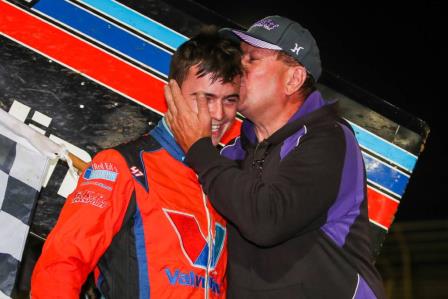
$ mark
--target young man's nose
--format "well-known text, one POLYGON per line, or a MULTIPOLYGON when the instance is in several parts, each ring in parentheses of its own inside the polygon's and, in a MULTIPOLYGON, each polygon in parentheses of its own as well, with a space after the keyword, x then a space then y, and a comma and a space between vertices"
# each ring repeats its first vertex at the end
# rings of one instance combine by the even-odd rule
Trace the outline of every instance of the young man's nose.
POLYGON ((209 104, 209 109, 211 117, 217 120, 222 120, 224 116, 224 113, 221 101, 214 101, 214 102, 209 104))

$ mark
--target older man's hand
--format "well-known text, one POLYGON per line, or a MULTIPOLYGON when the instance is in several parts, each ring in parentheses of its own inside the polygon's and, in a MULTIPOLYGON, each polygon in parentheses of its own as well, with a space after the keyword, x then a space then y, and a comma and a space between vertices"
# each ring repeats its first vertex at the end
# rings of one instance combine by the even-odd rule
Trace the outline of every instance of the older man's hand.
POLYGON ((168 106, 168 110, 165 116, 168 124, 177 142, 186 153, 195 142, 202 138, 211 136, 211 119, 206 98, 204 94, 198 94, 196 98, 196 102, 198 113, 195 112, 181 93, 179 86, 176 81, 172 80, 164 87, 165 96, 168 106))

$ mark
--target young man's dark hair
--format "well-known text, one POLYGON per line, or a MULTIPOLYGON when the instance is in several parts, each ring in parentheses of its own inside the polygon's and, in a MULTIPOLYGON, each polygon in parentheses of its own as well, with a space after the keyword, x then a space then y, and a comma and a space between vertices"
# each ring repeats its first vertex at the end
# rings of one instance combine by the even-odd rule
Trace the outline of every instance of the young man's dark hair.
POLYGON ((241 50, 238 44, 229 39, 224 39, 218 32, 215 26, 209 26, 203 28, 200 33, 181 45, 173 55, 170 67, 169 79, 174 79, 180 86, 185 79, 190 68, 195 65, 198 65, 198 71, 196 75, 199 77, 212 73, 212 81, 219 79, 224 83, 231 82, 238 75, 242 75, 241 64, 241 50))

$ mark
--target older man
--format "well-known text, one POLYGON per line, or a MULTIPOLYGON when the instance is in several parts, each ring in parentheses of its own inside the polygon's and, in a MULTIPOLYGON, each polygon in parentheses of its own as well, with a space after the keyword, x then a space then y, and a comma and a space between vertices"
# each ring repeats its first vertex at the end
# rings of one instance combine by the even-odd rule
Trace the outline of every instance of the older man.
POLYGON ((165 91, 169 105, 168 122, 186 154, 186 163, 196 171, 205 191, 210 197, 213 205, 229 222, 229 278, 228 298, 385 298, 380 276, 373 264, 373 256, 369 246, 370 242, 366 195, 366 180, 361 152, 349 125, 335 115, 334 104, 324 101, 314 85, 321 72, 319 50, 311 33, 296 22, 280 16, 271 16, 258 21, 246 31, 227 29, 222 31, 242 41, 244 73, 241 84, 239 111, 248 119, 243 123, 240 137, 223 149, 222 156, 217 154, 210 139, 209 118, 205 101, 199 101, 199 115, 184 105, 176 84, 171 82, 165 91))

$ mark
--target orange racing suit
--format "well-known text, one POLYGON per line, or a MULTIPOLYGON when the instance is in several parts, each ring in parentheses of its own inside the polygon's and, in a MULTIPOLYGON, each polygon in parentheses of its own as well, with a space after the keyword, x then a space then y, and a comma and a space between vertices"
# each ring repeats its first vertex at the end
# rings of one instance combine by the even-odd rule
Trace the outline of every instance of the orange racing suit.
POLYGON ((136 141, 98 153, 80 178, 76 189, 67 199, 56 225, 45 242, 42 254, 37 263, 32 276, 32 298, 79 298, 80 289, 89 273, 95 269, 95 276, 98 287, 105 298, 225 298, 226 283, 225 276, 227 259, 225 222, 210 205, 202 190, 195 173, 182 162, 184 154, 173 138, 163 119, 154 130, 136 141))

